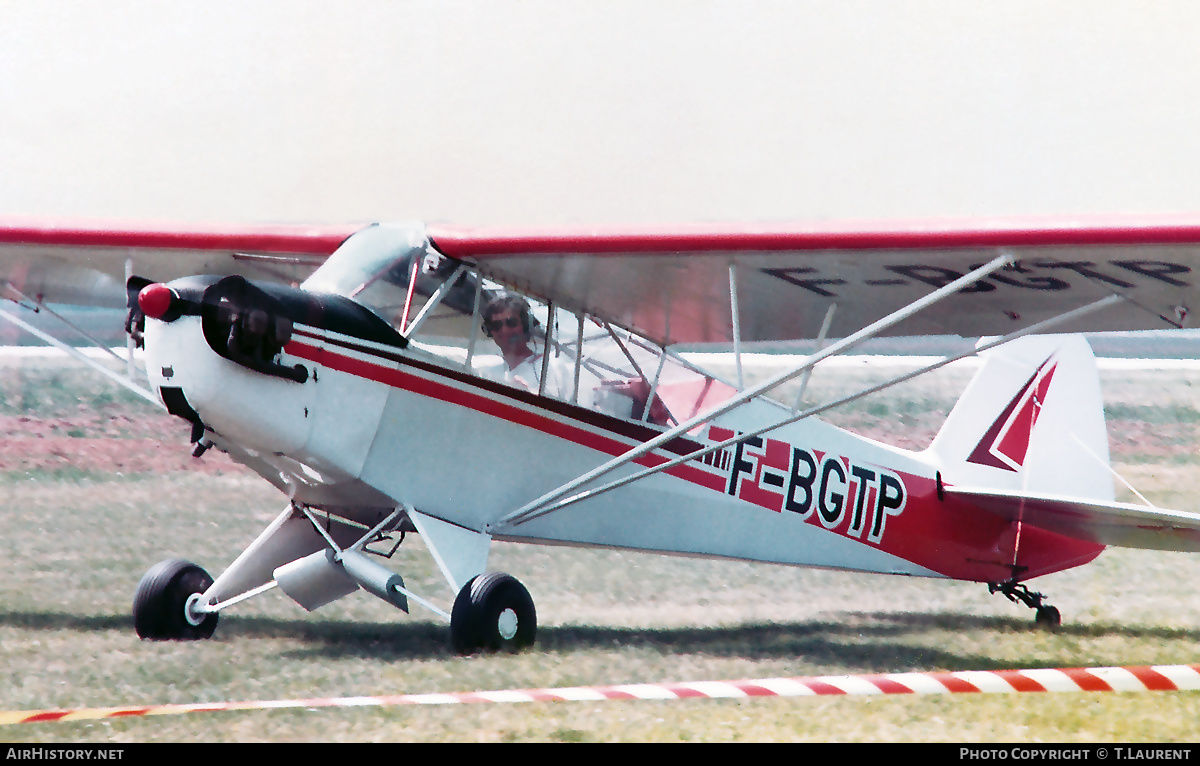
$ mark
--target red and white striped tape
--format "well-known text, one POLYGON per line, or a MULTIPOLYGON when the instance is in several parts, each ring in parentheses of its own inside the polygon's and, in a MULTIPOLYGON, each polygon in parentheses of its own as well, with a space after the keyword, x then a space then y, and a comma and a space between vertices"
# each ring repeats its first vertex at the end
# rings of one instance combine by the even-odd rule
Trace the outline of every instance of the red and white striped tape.
POLYGON ((828 676, 663 684, 634 684, 606 686, 306 699, 0 712, 0 725, 23 723, 89 720, 235 710, 410 705, 625 700, 667 700, 704 698, 794 697, 798 696, 1046 692, 1104 692, 1200 690, 1200 665, 1157 666, 906 673, 828 676))

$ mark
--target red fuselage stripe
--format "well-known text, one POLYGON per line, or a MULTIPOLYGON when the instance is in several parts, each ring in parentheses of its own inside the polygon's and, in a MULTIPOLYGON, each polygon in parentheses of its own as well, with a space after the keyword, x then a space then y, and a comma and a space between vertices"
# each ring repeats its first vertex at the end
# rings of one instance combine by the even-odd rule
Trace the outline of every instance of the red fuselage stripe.
MULTIPOLYGON (((401 370, 393 369, 336 353, 328 349, 320 349, 294 340, 285 348, 288 353, 326 367, 421 395, 433 398, 522 425, 615 456, 623 454, 633 446, 570 423, 566 423, 514 405, 401 370)), ((724 491, 726 478, 683 464, 666 470, 667 473, 713 490, 724 491)), ((667 462, 668 458, 650 454, 636 460, 638 464, 649 467, 667 462)))

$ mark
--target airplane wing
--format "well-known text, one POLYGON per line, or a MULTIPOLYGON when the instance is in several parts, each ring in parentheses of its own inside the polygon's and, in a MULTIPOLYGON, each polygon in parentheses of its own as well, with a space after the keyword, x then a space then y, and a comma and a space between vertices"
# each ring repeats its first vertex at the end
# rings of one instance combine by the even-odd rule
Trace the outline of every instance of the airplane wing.
POLYGON ((430 240, 445 255, 477 262, 489 274, 573 309, 585 310, 660 341, 696 343, 733 341, 730 292, 731 269, 736 286, 741 342, 816 338, 829 305, 837 305, 829 337, 844 337, 1003 253, 1012 253, 1017 262, 889 330, 890 335, 1000 335, 1116 293, 1128 299, 1113 308, 1058 327, 1056 333, 1192 327, 1191 307, 1200 304, 1200 216, 1135 217, 745 226, 707 225, 610 229, 581 227, 526 229, 429 226, 430 240))
POLYGON ((1051 496, 1025 495, 985 489, 945 487, 945 496, 948 500, 959 499, 1007 519, 1026 523, 1075 538, 1108 545, 1137 548, 1193 552, 1200 551, 1200 514, 1154 508, 1149 506, 1051 496))
MULTIPOLYGON (((488 229, 433 225, 425 229, 433 246, 442 254, 476 263, 490 275, 574 310, 583 310, 662 342, 727 343, 734 339, 730 286, 735 282, 741 342, 816 338, 830 304, 838 305, 828 337, 844 337, 1005 252, 1017 258, 1012 265, 886 331, 891 335, 1000 335, 1113 294, 1127 298, 1122 304, 1054 328, 1057 333, 1192 327, 1191 307, 1200 303, 1200 215, 1071 219, 745 225, 686 225, 669 227, 488 229)), ((160 282, 189 274, 232 274, 290 282, 301 281, 361 225, 206 226, 194 224, 121 224, 0 217, 0 297, 40 297, 48 302, 123 307, 127 260, 135 273, 160 282)))
POLYGON ((159 282, 196 274, 237 274, 286 282, 301 281, 361 225, 319 226, 281 225, 273 226, 123 223, 0 217, 0 297, 42 299, 47 302, 124 308, 125 304, 126 261, 131 259, 133 272, 159 282))

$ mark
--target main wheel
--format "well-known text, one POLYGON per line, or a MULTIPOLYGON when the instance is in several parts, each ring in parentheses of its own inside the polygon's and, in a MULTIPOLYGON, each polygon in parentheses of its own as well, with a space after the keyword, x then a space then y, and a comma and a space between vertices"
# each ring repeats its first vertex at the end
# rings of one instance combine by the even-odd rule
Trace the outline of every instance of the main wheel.
POLYGON ((533 601, 525 587, 512 576, 502 573, 487 573, 474 578, 463 587, 456 599, 451 614, 451 638, 454 649, 461 654, 469 654, 482 649, 514 652, 529 647, 534 643, 536 631, 536 613, 533 601))
POLYGON ((207 590, 214 580, 199 566, 181 559, 170 559, 159 563, 149 569, 138 584, 133 606, 135 630, 140 638, 152 640, 188 640, 207 639, 213 635, 219 616, 214 613, 194 617, 189 611, 188 604, 190 598, 207 590))

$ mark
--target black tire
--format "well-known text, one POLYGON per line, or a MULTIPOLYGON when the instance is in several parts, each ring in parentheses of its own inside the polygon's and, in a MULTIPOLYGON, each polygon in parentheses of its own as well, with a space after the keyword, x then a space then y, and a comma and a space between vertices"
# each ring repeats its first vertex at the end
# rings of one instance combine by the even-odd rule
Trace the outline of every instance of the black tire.
POLYGON ((171 559, 160 562, 148 570, 138 584, 133 606, 135 630, 140 638, 148 640, 197 640, 211 638, 219 619, 216 613, 209 614, 197 625, 187 619, 185 611, 188 598, 194 594, 205 592, 214 580, 199 566, 181 559, 171 559))
POLYGON ((1052 606, 1044 606, 1037 609, 1035 619, 1035 623, 1039 626, 1050 629, 1058 628, 1061 624, 1061 615, 1058 609, 1052 606))
POLYGON ((461 654, 469 654, 481 650, 517 652, 534 644, 536 633, 536 613, 533 601, 525 587, 512 576, 502 573, 487 573, 473 578, 462 589, 455 600, 451 617, 451 640, 455 651, 461 654))

